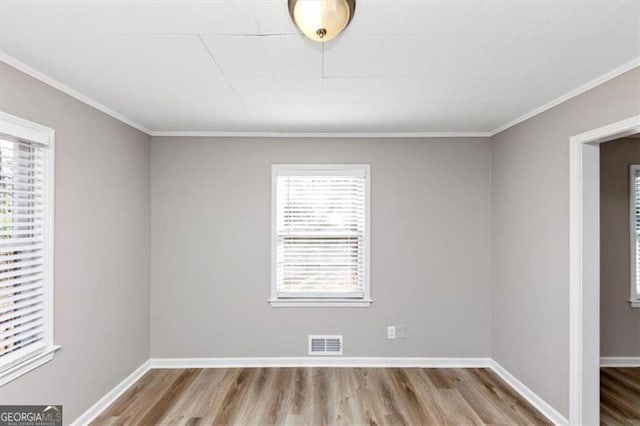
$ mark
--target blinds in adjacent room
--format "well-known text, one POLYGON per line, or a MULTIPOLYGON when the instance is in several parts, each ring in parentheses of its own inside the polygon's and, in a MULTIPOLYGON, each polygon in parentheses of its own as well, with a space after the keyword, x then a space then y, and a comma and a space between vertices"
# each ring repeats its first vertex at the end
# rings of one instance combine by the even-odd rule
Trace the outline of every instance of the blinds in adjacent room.
POLYGON ((45 346, 45 315, 44 272, 45 266, 44 251, 44 182, 43 145, 12 140, 3 137, 0 141, 0 360, 3 368, 37 351, 45 346))
POLYGON ((635 276, 636 296, 640 298, 640 168, 638 167, 632 169, 632 175, 633 195, 632 202, 635 201, 633 208, 633 217, 632 217, 635 235, 635 276))
POLYGON ((327 169, 292 168, 280 170, 277 175, 276 192, 276 265, 277 298, 363 298, 365 291, 365 261, 367 218, 366 209, 367 201, 366 180, 367 168, 363 166, 347 166, 327 169))

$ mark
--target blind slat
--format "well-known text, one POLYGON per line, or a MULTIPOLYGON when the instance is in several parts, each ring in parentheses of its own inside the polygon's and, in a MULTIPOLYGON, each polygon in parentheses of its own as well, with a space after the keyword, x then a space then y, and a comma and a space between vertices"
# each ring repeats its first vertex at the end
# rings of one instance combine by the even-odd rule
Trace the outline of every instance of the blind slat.
POLYGON ((4 247, 0 245, 0 255, 5 255, 3 254, 10 253, 15 254, 19 252, 35 250, 44 248, 42 242, 37 242, 30 244, 24 244, 22 245, 18 244, 4 247))
POLYGON ((0 247, 8 249, 17 250, 17 247, 22 247, 28 244, 37 244, 42 242, 42 237, 24 238, 20 238, 0 239, 0 247))
POLYGON ((41 317, 37 317, 28 321, 27 322, 25 317, 20 319, 23 320, 20 324, 12 327, 6 327, 2 326, 2 330, 0 330, 0 346, 7 344, 12 343, 19 339, 24 338, 25 334, 28 335, 34 334, 35 329, 42 329, 43 321, 41 317))
POLYGON ((9 316, 23 308, 41 303, 42 303, 42 296, 37 296, 29 299, 0 306, 0 317, 3 321, 5 316, 9 316))
POLYGON ((10 294, 3 297, 2 300, 2 304, 10 306, 20 301, 32 298, 41 294, 42 286, 34 286, 27 289, 20 288, 19 291, 15 291, 10 294))
POLYGON ((43 268, 41 262, 35 262, 35 264, 30 265, 23 267, 16 267, 12 265, 16 264, 9 264, 13 266, 11 270, 4 269, 7 265, 3 265, 3 268, 6 272, 0 272, 0 280, 4 280, 15 277, 21 277, 31 275, 42 272, 43 268))
POLYGON ((3 281, 0 281, 0 288, 5 288, 34 282, 43 279, 43 273, 39 273, 31 275, 21 277, 21 278, 3 281))
POLYGON ((0 351, 0 356, 4 359, 8 358, 8 362, 5 366, 10 366, 12 362, 14 362, 29 354, 35 354, 44 347, 43 342, 43 334, 32 336, 30 339, 21 341, 19 345, 7 346, 3 347, 0 351))
POLYGON ((19 251, 18 253, 9 255, 5 254, 2 255, 2 259, 0 263, 0 268, 4 262, 5 263, 17 261, 27 259, 31 259, 42 256, 42 251, 38 249, 35 250, 25 251, 19 251))
MULTIPOLYGON (((25 284, 24 285, 0 289, 0 298, 11 297, 16 291, 25 292, 30 291, 35 288, 43 286, 41 282, 37 282, 33 283, 25 284)), ((2 303, 7 303, 4 299, 2 303)))
POLYGON ((15 315, 11 318, 7 317, 7 319, 3 318, 1 327, 10 327, 14 326, 23 322, 23 318, 42 317, 43 309, 42 305, 35 305, 28 309, 23 309, 19 315, 15 315))
POLYGON ((2 330, 10 330, 14 328, 19 326, 20 324, 24 324, 36 320, 42 320, 42 315, 41 310, 35 310, 28 314, 24 314, 18 318, 1 324, 0 327, 0 333, 2 333, 1 329, 2 330))

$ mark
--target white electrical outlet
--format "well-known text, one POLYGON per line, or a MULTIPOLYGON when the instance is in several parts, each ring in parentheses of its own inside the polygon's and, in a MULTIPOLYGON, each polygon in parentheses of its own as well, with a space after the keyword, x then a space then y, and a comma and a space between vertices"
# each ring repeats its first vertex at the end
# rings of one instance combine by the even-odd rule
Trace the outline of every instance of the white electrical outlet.
POLYGON ((387 338, 390 339, 395 339, 396 337, 396 327, 394 326, 387 326, 387 338))
POLYGON ((395 334, 397 339, 405 339, 406 337, 406 326, 402 325, 398 325, 400 326, 395 326, 395 330, 396 332, 395 334))

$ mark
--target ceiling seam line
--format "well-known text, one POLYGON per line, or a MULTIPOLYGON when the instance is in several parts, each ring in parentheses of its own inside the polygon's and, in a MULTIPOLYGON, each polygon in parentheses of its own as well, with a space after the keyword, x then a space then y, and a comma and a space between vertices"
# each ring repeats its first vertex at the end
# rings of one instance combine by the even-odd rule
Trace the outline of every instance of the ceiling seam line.
POLYGON ((205 49, 211 59, 222 75, 224 79, 236 97, 239 101, 246 113, 250 113, 249 112, 248 108, 244 101, 241 97, 222 68, 217 61, 213 53, 203 39, 200 34, 197 34, 198 39, 200 40, 201 44, 205 49))
POLYGON ((321 52, 321 78, 325 79, 325 45, 323 42, 321 46, 322 47, 321 52))
POLYGON ((252 12, 259 35, 263 35, 262 29, 260 27, 259 21, 256 14, 255 7, 255 3, 251 3, 251 8, 252 12))

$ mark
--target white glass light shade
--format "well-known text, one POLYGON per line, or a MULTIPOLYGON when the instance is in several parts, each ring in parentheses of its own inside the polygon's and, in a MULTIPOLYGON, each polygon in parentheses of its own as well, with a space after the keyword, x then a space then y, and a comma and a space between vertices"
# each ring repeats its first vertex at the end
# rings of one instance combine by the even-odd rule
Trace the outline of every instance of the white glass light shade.
POLYGON ((289 5, 291 14, 294 21, 300 30, 309 38, 316 41, 327 41, 336 37, 347 25, 351 20, 355 6, 355 1, 341 0, 289 0, 289 5))

